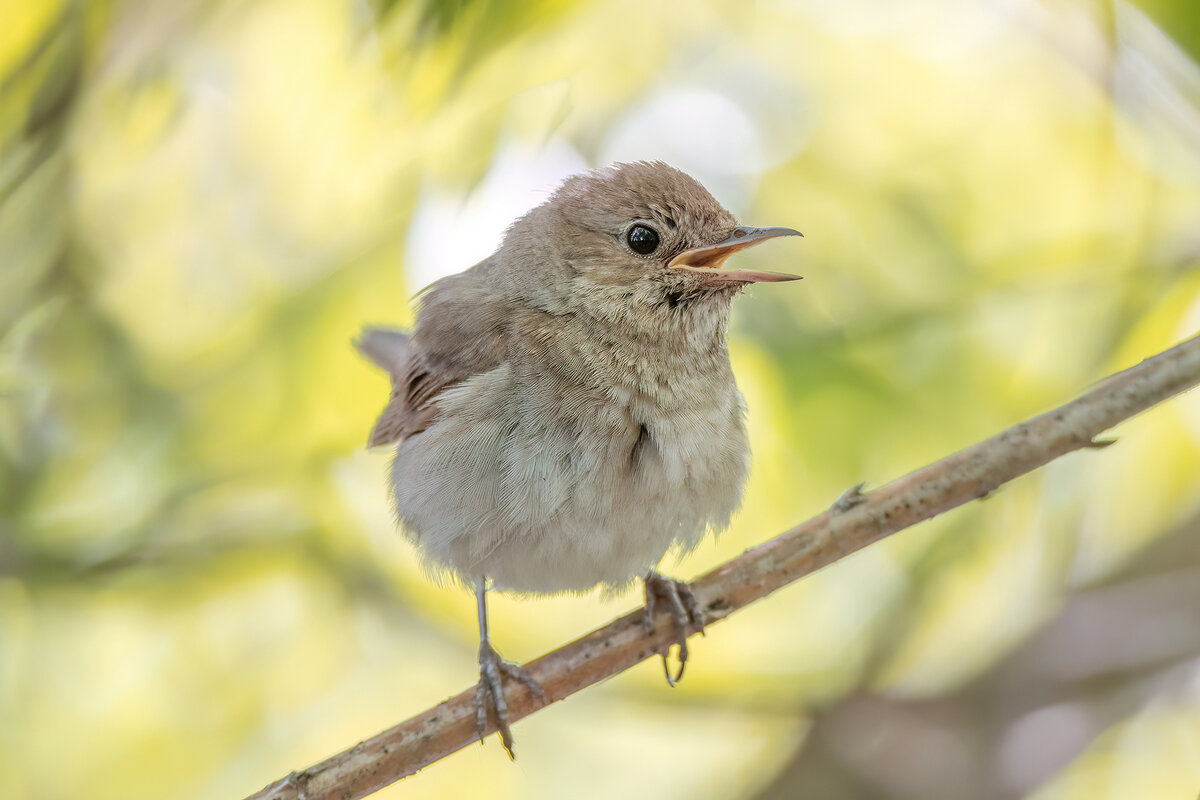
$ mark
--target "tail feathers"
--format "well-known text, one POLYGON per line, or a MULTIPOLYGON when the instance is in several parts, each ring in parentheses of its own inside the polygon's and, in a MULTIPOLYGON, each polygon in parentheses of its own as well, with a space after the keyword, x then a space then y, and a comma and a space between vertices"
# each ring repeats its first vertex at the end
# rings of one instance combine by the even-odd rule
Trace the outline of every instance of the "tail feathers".
POLYGON ((406 435, 409 413, 399 384, 404 375, 409 342, 409 335, 395 329, 372 327, 365 329, 354 345, 369 360, 389 373, 392 379, 393 391, 388 403, 376 423, 368 439, 368 447, 388 444, 399 441, 406 435))
POLYGON ((404 374, 406 357, 409 343, 409 335, 395 329, 376 327, 368 327, 354 344, 361 354, 391 375, 394 383, 404 374))

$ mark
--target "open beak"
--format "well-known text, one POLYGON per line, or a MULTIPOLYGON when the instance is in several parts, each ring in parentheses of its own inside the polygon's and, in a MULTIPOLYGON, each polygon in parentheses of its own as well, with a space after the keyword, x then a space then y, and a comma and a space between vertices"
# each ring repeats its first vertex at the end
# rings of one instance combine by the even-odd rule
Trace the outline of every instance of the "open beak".
POLYGON ((734 253, 773 238, 784 236, 802 236, 801 232, 785 227, 769 227, 759 228, 740 226, 735 228, 729 238, 714 245, 687 250, 674 257, 668 264, 669 268, 705 274, 711 280, 725 282, 777 282, 799 280, 801 276, 775 272, 729 269, 724 266, 725 261, 734 253))

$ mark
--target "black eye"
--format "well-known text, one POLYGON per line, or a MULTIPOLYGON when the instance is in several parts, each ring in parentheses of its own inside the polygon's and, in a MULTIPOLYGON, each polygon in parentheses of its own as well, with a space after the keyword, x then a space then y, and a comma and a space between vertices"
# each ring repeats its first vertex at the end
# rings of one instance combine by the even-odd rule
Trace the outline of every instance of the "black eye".
POLYGON ((626 236, 629 247, 638 254, 647 255, 655 251, 659 245, 659 235, 652 229, 643 225, 635 225, 629 229, 626 236))

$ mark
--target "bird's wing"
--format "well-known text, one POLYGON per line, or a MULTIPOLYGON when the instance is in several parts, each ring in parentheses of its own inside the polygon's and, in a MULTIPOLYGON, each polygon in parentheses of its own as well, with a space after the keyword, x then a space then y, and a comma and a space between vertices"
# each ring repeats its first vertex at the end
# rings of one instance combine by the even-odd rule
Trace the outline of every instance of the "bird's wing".
POLYGON ((437 397, 446 389, 474 375, 491 370, 503 362, 507 349, 508 328, 512 317, 510 304, 493 293, 474 269, 439 281, 424 294, 414 331, 411 335, 387 328, 367 328, 356 344, 361 353, 391 375, 393 388, 392 395, 368 439, 369 446, 399 442, 424 430, 437 414, 437 397))

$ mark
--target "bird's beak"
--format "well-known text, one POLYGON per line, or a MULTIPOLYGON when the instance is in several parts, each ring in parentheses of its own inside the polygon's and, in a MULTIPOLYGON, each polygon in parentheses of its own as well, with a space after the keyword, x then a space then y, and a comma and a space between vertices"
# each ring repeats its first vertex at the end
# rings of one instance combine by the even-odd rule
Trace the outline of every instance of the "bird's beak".
POLYGON ((687 250, 674 257, 667 265, 673 269, 701 273, 712 280, 723 282, 777 282, 799 280, 801 276, 783 273, 725 268, 724 263, 732 254, 773 238, 785 236, 802 236, 801 232, 785 227, 769 227, 759 228, 740 226, 735 228, 729 238, 713 245, 687 250))

